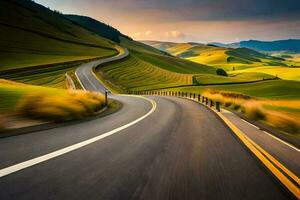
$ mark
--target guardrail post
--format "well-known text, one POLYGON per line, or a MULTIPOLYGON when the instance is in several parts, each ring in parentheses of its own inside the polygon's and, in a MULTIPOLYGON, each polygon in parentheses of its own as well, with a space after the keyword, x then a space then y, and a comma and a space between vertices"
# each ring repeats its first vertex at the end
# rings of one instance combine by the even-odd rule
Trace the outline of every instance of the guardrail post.
POLYGON ((108 94, 107 96, 108 92, 106 88, 105 90, 105 106, 109 105, 108 104, 108 94))
POLYGON ((216 109, 219 113, 220 111, 220 102, 216 101, 216 109))
POLYGON ((193 97, 195 100, 196 96, 196 95, 195 92, 193 97))
POLYGON ((206 96, 206 99, 205 104, 208 105, 208 98, 206 96))
POLYGON ((204 101, 205 97, 203 95, 202 97, 202 103, 204 103, 204 101))
POLYGON ((200 102, 200 94, 198 94, 198 102, 200 102))
POLYGON ((210 99, 210 107, 213 107, 213 101, 214 100, 210 99))

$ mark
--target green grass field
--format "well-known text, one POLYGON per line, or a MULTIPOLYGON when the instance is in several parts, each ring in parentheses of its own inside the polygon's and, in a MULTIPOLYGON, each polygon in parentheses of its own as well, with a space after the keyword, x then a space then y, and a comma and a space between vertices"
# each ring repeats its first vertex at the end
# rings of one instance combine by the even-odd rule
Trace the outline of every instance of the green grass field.
POLYGON ((24 0, 18 1, 0 1, 0 71, 3 70, 32 66, 86 59, 102 56, 109 56, 117 53, 113 48, 112 42, 73 23, 59 14, 51 11, 44 7, 24 0), (13 11, 14 14, 9 14, 13 11))
POLYGON ((255 97, 264 99, 279 100, 295 100, 300 99, 300 93, 297 91, 300 91, 300 86, 299 82, 295 81, 277 80, 272 80, 268 81, 253 83, 239 84, 225 85, 221 85, 199 86, 195 86, 179 87, 171 89, 172 91, 180 91, 196 93, 200 94, 204 91, 208 89, 223 91, 227 91, 236 92, 248 95, 255 97))
POLYGON ((270 79, 274 79, 277 77, 268 74, 262 73, 253 72, 250 72, 246 73, 230 73, 228 77, 224 76, 220 76, 212 74, 205 74, 195 75, 194 78, 194 82, 196 82, 196 84, 203 85, 213 85, 230 84, 247 83, 252 82, 265 81, 270 79))
MULTIPOLYGON (((277 76, 282 79, 287 80, 292 80, 299 81, 300 68, 294 66, 300 66, 299 54, 291 54, 285 53, 282 57, 280 53, 274 53, 270 55, 263 54, 249 49, 243 48, 239 48, 235 49, 220 47, 209 45, 185 43, 152 42, 145 42, 178 57, 214 68, 221 68, 225 70, 230 74, 239 73, 245 73, 244 77, 248 76, 250 72, 254 73, 255 72, 267 74, 273 76, 277 76)), ((253 77, 252 75, 246 78, 252 79, 253 77)), ((256 75, 260 77, 260 74, 256 75)))
POLYGON ((112 82, 126 91, 148 90, 150 89, 164 87, 172 87, 182 85, 192 85, 192 75, 173 72, 163 69, 152 64, 144 61, 132 54, 130 57, 123 61, 108 65, 98 68, 104 76, 104 78, 112 82))

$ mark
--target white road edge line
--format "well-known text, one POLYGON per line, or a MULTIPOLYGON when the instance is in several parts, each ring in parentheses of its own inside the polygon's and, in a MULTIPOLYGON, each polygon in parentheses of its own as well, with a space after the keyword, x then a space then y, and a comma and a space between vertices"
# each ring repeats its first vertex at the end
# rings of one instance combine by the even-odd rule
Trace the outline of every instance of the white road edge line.
POLYGON ((265 131, 263 131, 264 133, 270 136, 278 141, 283 143, 284 144, 297 151, 300 152, 300 149, 299 149, 296 147, 292 145, 277 137, 265 131))
POLYGON ((240 119, 243 121, 255 128, 257 129, 261 129, 260 128, 247 121, 243 119, 240 119))
POLYGON ((79 78, 78 73, 77 75, 77 70, 75 70, 75 75, 83 90, 86 90, 79 78))
POLYGON ((33 159, 22 162, 6 168, 0 170, 0 178, 8 175, 13 173, 38 164, 62 155, 78 149, 105 138, 112 135, 133 125, 139 122, 147 117, 151 114, 156 110, 156 102, 153 100, 145 97, 137 96, 133 96, 132 94, 133 97, 146 99, 148 101, 152 104, 152 107, 150 111, 141 117, 127 124, 100 135, 81 142, 75 144, 47 154, 37 157, 33 159))
MULTIPOLYGON (((265 131, 263 131, 263 132, 276 140, 282 143, 295 150, 298 152, 300 152, 300 149, 299 149, 291 144, 290 144, 287 142, 277 137, 272 134, 269 133, 265 131)), ((241 120, 254 127, 257 129, 261 129, 256 126, 243 119, 241 119, 241 120)))

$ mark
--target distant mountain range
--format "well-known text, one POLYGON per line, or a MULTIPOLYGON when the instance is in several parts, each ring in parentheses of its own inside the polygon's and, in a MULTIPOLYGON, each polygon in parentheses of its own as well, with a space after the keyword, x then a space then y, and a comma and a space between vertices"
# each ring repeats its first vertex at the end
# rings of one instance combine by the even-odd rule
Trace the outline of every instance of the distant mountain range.
POLYGON ((300 39, 290 39, 286 40, 268 41, 261 41, 255 40, 243 41, 235 43, 227 44, 215 42, 210 44, 222 47, 233 48, 247 48, 259 51, 263 51, 268 52, 273 51, 286 51, 291 52, 300 53, 300 39))

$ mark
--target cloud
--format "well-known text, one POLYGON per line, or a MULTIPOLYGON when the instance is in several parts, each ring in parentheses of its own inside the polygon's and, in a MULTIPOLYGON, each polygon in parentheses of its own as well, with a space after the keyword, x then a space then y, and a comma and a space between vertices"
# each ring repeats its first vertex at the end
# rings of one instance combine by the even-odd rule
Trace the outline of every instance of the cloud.
POLYGON ((145 30, 147 31, 135 32, 133 33, 132 36, 137 39, 144 38, 146 38, 152 35, 154 33, 150 30, 145 30))
POLYGON ((137 37, 141 36, 142 33, 140 32, 136 32, 132 34, 133 37, 137 37))
POLYGON ((150 30, 146 30, 148 31, 144 31, 146 32, 144 33, 146 36, 150 36, 152 33, 152 31, 150 30))
POLYGON ((165 32, 165 36, 168 38, 178 39, 182 39, 186 37, 186 36, 185 34, 181 32, 176 30, 171 30, 173 31, 169 31, 165 32))
POLYGON ((138 40, 170 40, 179 42, 184 41, 211 42, 217 41, 224 42, 233 42, 239 40, 257 39, 260 40, 273 40, 291 38, 300 38, 300 0, 87 0, 83 1, 75 0, 35 0, 35 1, 65 13, 74 13, 89 16, 106 23, 118 29, 122 32, 138 40))
MULTIPOLYGON (((276 18, 288 18, 292 16, 296 16, 300 17, 300 0, 226 0, 156 0, 113 0, 109 1, 101 0, 94 0, 94 2, 100 6, 106 4, 118 9, 143 13, 151 12, 160 13, 163 15, 167 13, 168 18, 162 18, 166 20, 234 20, 241 19, 245 20, 249 19, 276 18)), ((154 15, 154 18, 160 16, 154 15)))

